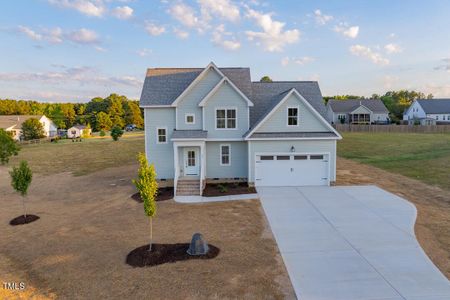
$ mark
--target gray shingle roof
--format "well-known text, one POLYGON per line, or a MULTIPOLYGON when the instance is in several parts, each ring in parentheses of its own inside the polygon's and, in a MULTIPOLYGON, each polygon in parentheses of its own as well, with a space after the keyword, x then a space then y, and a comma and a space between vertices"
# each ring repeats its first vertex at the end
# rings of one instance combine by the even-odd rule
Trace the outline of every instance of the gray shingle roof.
POLYGON ((315 81, 281 81, 277 82, 252 82, 252 97, 251 99, 255 106, 250 108, 250 120, 251 128, 253 128, 277 105, 292 88, 295 88, 324 118, 326 113, 325 106, 323 102, 323 98, 318 83, 315 81))
POLYGON ((254 133, 248 138, 296 138, 315 137, 337 137, 337 135, 333 132, 262 132, 260 133, 256 132, 258 133, 254 133))
MULTIPOLYGON (((171 105, 176 99, 197 77, 205 69, 201 68, 154 68, 149 70, 148 68, 141 95, 140 102, 140 106, 155 105, 171 105)), ((251 85, 250 72, 249 68, 219 68, 220 71, 226 76, 249 98, 251 97, 251 85)))
POLYGON ((4 129, 8 128, 14 125, 16 129, 20 129, 22 127, 22 123, 31 118, 40 119, 41 119, 43 115, 1 115, 0 118, 0 128, 4 129))
POLYGON ((172 139, 206 139, 207 137, 207 131, 199 130, 174 130, 172 134, 172 139))
POLYGON ((425 113, 430 114, 435 114, 450 113, 450 99, 421 99, 417 100, 425 112, 425 113))
POLYGON ((389 112, 381 100, 377 99, 356 99, 338 100, 330 99, 327 104, 332 108, 333 112, 337 112, 348 113, 354 110, 361 105, 363 105, 375 113, 389 113, 389 112))

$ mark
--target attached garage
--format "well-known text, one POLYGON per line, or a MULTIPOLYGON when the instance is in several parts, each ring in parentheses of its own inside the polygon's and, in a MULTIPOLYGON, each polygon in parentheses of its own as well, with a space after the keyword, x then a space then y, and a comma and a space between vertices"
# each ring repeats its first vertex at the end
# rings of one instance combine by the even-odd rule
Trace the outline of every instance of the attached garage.
POLYGON ((255 186, 310 186, 329 185, 330 181, 330 172, 329 153, 255 153, 255 186))

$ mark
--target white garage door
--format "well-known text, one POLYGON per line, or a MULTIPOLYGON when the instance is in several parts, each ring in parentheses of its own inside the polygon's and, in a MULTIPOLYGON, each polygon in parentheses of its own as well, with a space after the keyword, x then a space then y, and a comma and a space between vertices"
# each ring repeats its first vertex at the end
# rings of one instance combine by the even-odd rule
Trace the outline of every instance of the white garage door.
POLYGON ((327 154, 281 154, 262 153, 256 155, 255 168, 255 186, 306 186, 329 185, 329 160, 327 154))

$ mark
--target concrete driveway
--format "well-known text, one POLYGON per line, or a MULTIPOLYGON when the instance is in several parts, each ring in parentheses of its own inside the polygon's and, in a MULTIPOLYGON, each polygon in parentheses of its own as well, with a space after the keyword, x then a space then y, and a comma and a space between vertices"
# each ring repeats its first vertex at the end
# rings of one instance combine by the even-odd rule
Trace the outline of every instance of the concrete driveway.
POLYGON ((413 300, 450 300, 450 283, 440 272, 428 258, 416 240, 413 229, 416 217, 416 209, 412 204, 401 198, 374 186, 353 186, 351 187, 304 187, 258 188, 261 202, 268 219, 298 298, 306 300, 315 299, 351 300, 355 299, 386 300, 408 299, 413 300))

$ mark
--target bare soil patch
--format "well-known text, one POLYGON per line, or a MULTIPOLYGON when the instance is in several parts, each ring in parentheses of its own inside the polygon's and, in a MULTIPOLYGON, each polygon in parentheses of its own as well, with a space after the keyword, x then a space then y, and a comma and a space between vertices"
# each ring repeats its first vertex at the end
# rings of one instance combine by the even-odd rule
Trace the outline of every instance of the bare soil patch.
POLYGON ((175 244, 152 244, 152 250, 148 251, 150 245, 144 245, 133 250, 127 255, 126 262, 129 266, 138 267, 154 266, 169 263, 174 263, 180 261, 184 261, 192 259, 211 259, 217 257, 220 251, 220 249, 210 244, 208 245, 209 249, 208 253, 205 255, 198 255, 194 256, 187 253, 190 243, 177 243, 175 244))
MULTIPOLYGON (((254 200, 193 204, 180 204, 170 200, 157 203, 157 216, 153 220, 153 237, 156 244, 190 243, 193 232, 202 232, 208 243, 220 249, 220 254, 213 259, 192 259, 163 264, 147 268, 134 268, 124 262, 131 249, 147 244, 150 232, 148 217, 144 213, 142 205, 130 200, 130 195, 137 192, 130 179, 135 178, 138 166, 134 163, 120 167, 103 170, 87 175, 74 177, 69 172, 46 176, 36 172, 29 190, 28 208, 42 219, 29 226, 2 226, 0 237, 0 276, 2 281, 23 281, 38 294, 64 299, 278 299, 295 298, 289 278, 259 201, 254 200)), ((10 188, 8 169, 0 166, 0 223, 6 224, 21 212, 21 197, 10 188)), ((23 297, 27 298, 26 291, 12 291, 12 299, 23 297)))
MULTIPOLYGON (((158 194, 156 199, 157 203, 159 201, 164 201, 173 199, 174 195, 173 190, 173 188, 169 187, 167 188, 159 188, 158 190, 158 194)), ((130 197, 134 200, 139 203, 143 203, 143 201, 141 197, 139 192, 135 193, 130 197)))
POLYGON ((256 189, 253 187, 249 187, 247 183, 222 183, 220 184, 207 184, 204 190, 202 195, 206 197, 223 196, 232 195, 247 194, 256 193, 256 189))
POLYGON ((342 158, 338 158, 337 163, 337 185, 376 185, 388 191, 404 198, 408 200, 414 204, 418 210, 418 214, 415 226, 415 234, 421 246, 433 262, 448 279, 450 279, 450 191, 445 190, 401 175, 388 172, 375 167, 342 158))
POLYGON ((23 215, 17 217, 13 219, 8 223, 13 226, 20 225, 28 224, 35 221, 39 219, 41 217, 31 214, 27 214, 26 217, 23 215))

